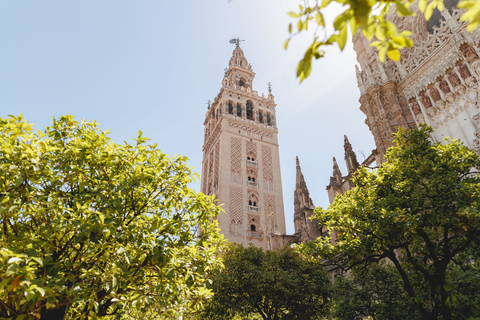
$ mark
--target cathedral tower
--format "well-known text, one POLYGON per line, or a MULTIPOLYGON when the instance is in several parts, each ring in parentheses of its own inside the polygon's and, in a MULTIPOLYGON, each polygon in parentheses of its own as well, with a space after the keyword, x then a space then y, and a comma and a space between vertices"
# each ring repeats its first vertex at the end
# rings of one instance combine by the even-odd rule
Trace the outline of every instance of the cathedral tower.
POLYGON ((252 85, 255 75, 242 50, 239 46, 239 40, 235 39, 236 46, 231 57, 223 79, 220 91, 207 111, 204 124, 205 128, 203 151, 201 192, 210 195, 215 194, 224 211, 218 218, 222 234, 231 241, 244 244, 252 243, 256 246, 270 249, 282 245, 278 238, 286 233, 279 159, 278 132, 276 124, 276 105, 269 85, 269 96, 259 95, 252 85))

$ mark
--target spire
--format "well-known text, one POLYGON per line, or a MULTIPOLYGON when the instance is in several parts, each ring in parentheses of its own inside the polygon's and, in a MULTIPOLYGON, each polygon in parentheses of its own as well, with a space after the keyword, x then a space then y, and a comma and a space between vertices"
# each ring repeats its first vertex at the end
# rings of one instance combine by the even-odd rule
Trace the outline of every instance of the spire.
POLYGON ((345 159, 347 166, 348 173, 349 175, 354 173, 360 166, 360 165, 357 160, 356 155, 346 135, 344 135, 344 141, 345 159))
POLYGON ((306 184, 304 178, 303 173, 302 173, 299 161, 298 156, 296 156, 296 188, 299 188, 306 184))
POLYGON ((229 64, 229 68, 235 67, 239 67, 243 69, 245 69, 249 71, 253 71, 251 66, 248 62, 244 55, 244 51, 238 46, 233 50, 232 56, 230 59, 229 64))
POLYGON ((249 89, 252 90, 252 85, 255 75, 250 64, 245 57, 242 49, 239 45, 238 39, 232 39, 231 42, 237 44, 228 63, 228 67, 225 71, 224 78, 222 82, 223 87, 232 87, 236 89, 244 90, 244 91, 249 89))
POLYGON ((333 177, 334 181, 340 185, 342 182, 342 174, 340 170, 337 162, 335 157, 333 157, 333 174, 332 179, 333 177))
POLYGON ((296 160, 296 185, 294 193, 294 203, 297 210, 306 206, 309 207, 314 207, 313 203, 309 195, 309 192, 304 179, 303 173, 302 173, 298 157, 297 155, 296 160))

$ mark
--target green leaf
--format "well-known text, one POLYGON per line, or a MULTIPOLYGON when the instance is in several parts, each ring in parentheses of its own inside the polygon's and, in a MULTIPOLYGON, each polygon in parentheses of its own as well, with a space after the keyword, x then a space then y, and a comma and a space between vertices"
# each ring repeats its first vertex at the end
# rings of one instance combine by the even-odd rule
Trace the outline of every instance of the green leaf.
POLYGON ((378 56, 379 54, 379 60, 383 63, 385 63, 385 60, 387 49, 385 46, 383 47, 379 50, 378 56))
POLYGON ((405 6, 402 2, 398 1, 395 2, 395 3, 398 15, 401 17, 409 16, 411 15, 415 16, 415 14, 405 6))
POLYGON ((317 12, 316 16, 315 17, 316 19, 316 23, 320 26, 325 26, 325 24, 323 16, 320 12, 317 12))
POLYGON ((388 50, 388 52, 387 53, 389 58, 394 61, 400 61, 400 52, 396 49, 392 49, 394 50, 388 50))
POLYGON ((428 21, 432 15, 433 13, 435 3, 434 2, 430 2, 432 3, 428 4, 425 10, 425 19, 428 21))

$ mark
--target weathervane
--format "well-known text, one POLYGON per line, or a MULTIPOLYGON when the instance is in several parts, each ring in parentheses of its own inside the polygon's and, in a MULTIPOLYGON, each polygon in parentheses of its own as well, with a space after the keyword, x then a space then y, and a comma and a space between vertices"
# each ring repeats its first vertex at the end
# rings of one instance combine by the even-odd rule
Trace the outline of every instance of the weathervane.
POLYGON ((241 40, 238 38, 234 38, 230 40, 229 43, 234 44, 236 44, 236 47, 239 47, 241 41, 242 42, 246 40, 241 40))
POLYGON ((269 93, 273 92, 272 91, 271 89, 272 85, 270 81, 269 83, 267 83, 269 93))
POLYGON ((211 105, 211 100, 208 100, 207 103, 208 107, 206 108, 210 109, 211 105))

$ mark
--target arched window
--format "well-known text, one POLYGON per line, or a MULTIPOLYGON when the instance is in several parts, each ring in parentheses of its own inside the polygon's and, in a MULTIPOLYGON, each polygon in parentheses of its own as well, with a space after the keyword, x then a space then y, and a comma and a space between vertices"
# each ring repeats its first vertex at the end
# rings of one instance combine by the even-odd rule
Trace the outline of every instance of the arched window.
POLYGON ((247 177, 248 175, 248 183, 247 181, 248 186, 255 187, 259 188, 258 187, 258 183, 256 181, 257 176, 257 172, 253 170, 248 170, 247 177))
POLYGON ((233 105, 231 101, 230 101, 228 105, 228 113, 233 115, 233 105))
POLYGON ((263 115, 261 111, 259 111, 259 122, 261 123, 265 122, 263 120, 263 115))
POLYGON ((242 77, 238 82, 238 85, 242 87, 246 87, 246 82, 245 78, 242 77))
POLYGON ((251 231, 255 232, 256 230, 256 226, 252 224, 250 227, 251 231))
POLYGON ((269 113, 267 113, 267 123, 268 125, 272 125, 271 121, 271 117, 269 113))
POLYGON ((248 199, 249 211, 258 212, 260 212, 258 206, 257 208, 258 201, 258 197, 253 192, 249 197, 248 199), (251 208, 254 207, 256 208, 251 208))
POLYGON ((238 103, 237 106, 237 116, 242 117, 242 111, 241 104, 238 103))
POLYGON ((246 106, 246 113, 247 119, 252 120, 253 120, 253 106, 251 101, 247 101, 246 106))

